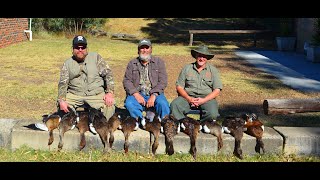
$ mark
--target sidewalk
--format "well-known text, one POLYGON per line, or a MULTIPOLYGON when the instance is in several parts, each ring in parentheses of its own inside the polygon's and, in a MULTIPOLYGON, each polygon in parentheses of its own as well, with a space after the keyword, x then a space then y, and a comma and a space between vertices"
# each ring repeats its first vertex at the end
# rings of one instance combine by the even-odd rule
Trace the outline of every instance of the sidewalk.
POLYGON ((304 54, 298 54, 294 52, 268 51, 242 51, 240 50, 235 52, 236 55, 247 60, 247 61, 255 66, 260 69, 277 77, 281 81, 285 84, 297 90, 304 92, 320 92, 320 63, 313 63, 307 59, 304 54))

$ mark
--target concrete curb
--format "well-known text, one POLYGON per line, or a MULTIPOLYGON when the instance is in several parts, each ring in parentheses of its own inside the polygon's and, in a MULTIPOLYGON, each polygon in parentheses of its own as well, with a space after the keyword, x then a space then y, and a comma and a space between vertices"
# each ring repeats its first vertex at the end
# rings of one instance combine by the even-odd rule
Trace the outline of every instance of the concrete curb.
POLYGON ((284 138, 284 142, 283 149, 284 153, 289 154, 310 155, 320 155, 320 128, 316 127, 274 127, 275 130, 281 134, 284 138))
MULTIPOLYGON (((265 132, 263 137, 266 153, 280 153, 308 155, 320 155, 320 128, 316 127, 265 127, 265 132)), ((0 119, 0 147, 7 148, 13 150, 17 149, 24 145, 25 145, 34 149, 56 151, 58 146, 59 138, 59 134, 58 130, 54 130, 54 142, 50 147, 47 145, 49 136, 48 132, 39 130, 35 128, 34 121, 7 119, 0 119)), ((200 133, 197 140, 196 145, 198 154, 206 154, 211 155, 219 153, 226 154, 232 154, 234 147, 234 138, 228 134, 223 134, 223 147, 218 153, 217 146, 217 139, 215 136, 208 134, 200 133)), ((129 151, 134 152, 149 153, 149 132, 140 129, 131 133, 129 140, 129 151)), ((79 132, 75 129, 65 133, 63 151, 78 151, 80 139, 79 132)), ((190 140, 188 136, 183 133, 180 133, 174 137, 174 145, 175 153, 189 153, 190 145, 190 140)), ((89 132, 85 132, 87 146, 83 150, 85 153, 91 149, 99 149, 103 150, 103 145, 98 135, 94 135, 89 132)), ((256 139, 246 134, 244 134, 241 145, 244 155, 253 155, 257 153, 254 150, 256 139)), ((119 129, 115 133, 115 140, 113 146, 115 151, 123 152, 124 140, 124 135, 119 129)), ((164 135, 160 134, 159 145, 156 154, 164 154, 165 150, 164 135)))
POLYGON ((13 127, 19 122, 19 120, 9 119, 0 119, 0 147, 10 148, 11 147, 12 131, 13 127))
MULTIPOLYGON (((42 150, 51 150, 56 151, 58 146, 59 138, 59 134, 58 130, 54 130, 54 142, 50 147, 47 145, 49 136, 49 132, 38 130, 31 126, 35 123, 21 121, 12 128, 12 134, 11 149, 14 150, 24 145, 26 145, 32 148, 42 150)), ((197 140, 196 145, 198 154, 211 154, 221 153, 226 154, 233 153, 234 145, 234 138, 228 134, 223 134, 223 147, 218 153, 217 148, 217 139, 215 136, 208 134, 200 133, 197 140)), ((140 129, 131 133, 129 140, 129 151, 134 152, 149 153, 149 132, 140 129)), ((283 137, 273 129, 266 126, 263 141, 265 145, 266 153, 282 153, 283 137)), ((65 133, 63 151, 77 151, 79 146, 80 138, 78 131, 75 129, 65 133)), ((183 133, 180 133, 174 137, 174 148, 176 153, 189 153, 190 145, 190 140, 188 136, 183 133)), ((91 149, 99 149, 103 150, 103 145, 98 135, 94 135, 89 132, 85 132, 86 140, 86 147, 82 150, 86 152, 91 149)), ((244 134, 241 145, 244 155, 252 155, 257 153, 253 150, 256 144, 256 139, 248 135, 244 134)), ((124 136, 120 130, 115 131, 115 141, 113 145, 115 151, 123 152, 124 136)), ((164 154, 165 150, 164 135, 160 134, 159 145, 156 154, 164 154)))

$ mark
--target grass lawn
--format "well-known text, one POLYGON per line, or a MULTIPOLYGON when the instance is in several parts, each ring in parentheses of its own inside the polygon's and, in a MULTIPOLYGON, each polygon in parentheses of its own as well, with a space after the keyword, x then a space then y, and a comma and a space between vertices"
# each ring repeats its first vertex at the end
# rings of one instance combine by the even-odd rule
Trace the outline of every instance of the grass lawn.
MULTIPOLYGON (((28 41, 12 45, 8 47, 0 49, 0 58, 3 62, 0 66, 0 82, 2 86, 0 90, 0 98, 4 101, 0 105, 0 118, 27 119, 41 119, 42 115, 56 111, 57 87, 60 69, 65 59, 71 56, 71 39, 61 38, 51 38, 49 39, 34 39, 32 42, 28 41)), ((265 124, 269 126, 320 126, 320 121, 318 121, 319 113, 305 113, 286 115, 264 115, 263 112, 262 104, 265 99, 279 98, 312 98, 319 97, 319 93, 302 93, 284 85, 277 79, 271 75, 258 70, 239 57, 235 56, 233 50, 236 46, 221 46, 209 45, 210 49, 214 52, 215 56, 213 60, 209 61, 219 69, 224 87, 220 95, 217 99, 219 103, 221 117, 235 113, 250 112, 256 113, 265 124)), ((137 47, 136 42, 113 40, 107 37, 100 38, 88 37, 89 46, 89 51, 99 52, 107 61, 113 70, 115 82, 115 94, 117 106, 122 107, 125 96, 125 92, 122 85, 122 81, 126 64, 129 60, 137 55, 137 47)), ((153 54, 160 57, 165 61, 169 77, 168 80, 168 86, 165 90, 165 94, 170 102, 177 96, 175 89, 175 82, 182 67, 186 64, 194 61, 190 54, 190 47, 179 45, 164 45, 154 43, 153 50, 153 54)))
MULTIPOLYGON (((65 60, 71 56, 71 44, 72 38, 52 37, 39 38, 35 36, 33 40, 11 45, 0 50, 0 58, 2 62, 0 66, 0 98, 2 102, 0 106, 0 118, 28 120, 42 120, 42 115, 56 111, 56 99, 60 68, 65 60)), ((270 74, 260 71, 234 54, 234 49, 239 46, 231 44, 223 44, 217 45, 213 43, 208 46, 214 52, 215 56, 210 62, 219 69, 222 78, 223 88, 218 100, 221 117, 220 121, 227 115, 246 112, 256 113, 267 127, 279 126, 320 127, 319 113, 305 113, 285 115, 264 115, 262 105, 264 99, 283 98, 318 98, 320 93, 302 93, 282 84, 279 80, 270 74)), ((176 154, 172 156, 159 155, 155 157, 134 153, 124 157, 122 153, 113 152, 111 157, 102 154, 98 151, 93 151, 88 154, 84 153, 62 153, 32 150, 26 147, 22 148, 12 153, 5 150, 0 150, 0 161, 78 161, 82 162, 115 161, 120 162, 124 161, 179 162, 193 161, 189 155, 176 154), (19 153, 25 155, 19 157, 19 153)), ((98 52, 109 64, 113 71, 115 82, 115 89, 116 105, 122 108, 125 94, 122 84, 125 69, 129 60, 137 56, 137 40, 118 40, 107 37, 97 37, 87 36, 89 51, 98 52)), ((158 43, 153 43, 153 55, 161 57, 165 61, 168 74, 168 86, 165 90, 165 94, 170 102, 176 97, 175 82, 181 70, 184 65, 195 61, 191 56, 189 46, 180 44, 158 43)), ((280 162, 303 161, 320 161, 316 157, 301 157, 293 155, 271 155, 265 156, 246 157, 243 161, 272 161, 280 162)), ((198 161, 220 162, 239 161, 232 156, 215 156, 209 157, 198 155, 198 161)), ((139 32, 138 36, 146 35, 139 32)))

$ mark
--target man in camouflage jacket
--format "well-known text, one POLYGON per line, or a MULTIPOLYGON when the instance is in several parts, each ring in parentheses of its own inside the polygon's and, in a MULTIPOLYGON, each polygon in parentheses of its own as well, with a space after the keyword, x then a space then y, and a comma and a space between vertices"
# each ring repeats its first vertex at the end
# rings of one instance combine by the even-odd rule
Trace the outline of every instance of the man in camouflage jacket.
MULTIPOLYGON (((112 72, 107 62, 98 53, 92 52, 88 52, 87 41, 84 36, 77 36, 73 39, 72 48, 73 56, 65 61, 61 69, 58 87, 58 96, 57 100, 59 109, 65 112, 69 112, 68 106, 75 109, 78 107, 82 106, 86 103, 97 109, 101 108, 101 110, 108 120, 115 112, 114 89, 114 81, 112 72)), ((96 133, 91 123, 90 128, 93 133, 96 133)))

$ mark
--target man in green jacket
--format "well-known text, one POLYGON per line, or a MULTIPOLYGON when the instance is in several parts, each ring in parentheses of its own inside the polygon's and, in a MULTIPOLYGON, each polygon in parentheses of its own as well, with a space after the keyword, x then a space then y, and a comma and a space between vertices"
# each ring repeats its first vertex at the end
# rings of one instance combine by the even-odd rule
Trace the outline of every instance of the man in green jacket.
MULTIPOLYGON (((58 85, 58 97, 57 99, 58 109, 66 113, 69 112, 68 107, 74 108, 75 109, 82 106, 86 103, 97 109, 101 108, 102 111, 108 120, 115 112, 114 87, 114 81, 112 72, 106 61, 96 52, 88 52, 87 39, 80 35, 75 37, 72 42, 72 57, 66 60, 61 68, 59 84, 58 85)), ((91 122, 90 129, 94 134, 96 133, 91 122)))
POLYGON ((200 121, 215 119, 219 116, 218 108, 218 104, 216 100, 222 89, 222 84, 218 70, 213 65, 208 63, 208 60, 212 59, 215 56, 209 51, 207 46, 202 45, 195 49, 192 49, 191 52, 192 57, 196 60, 194 63, 188 64, 182 69, 176 82, 176 89, 178 93, 178 97, 171 102, 170 106, 172 115, 179 120, 185 117, 192 107, 198 108, 204 110, 205 113, 200 121))

